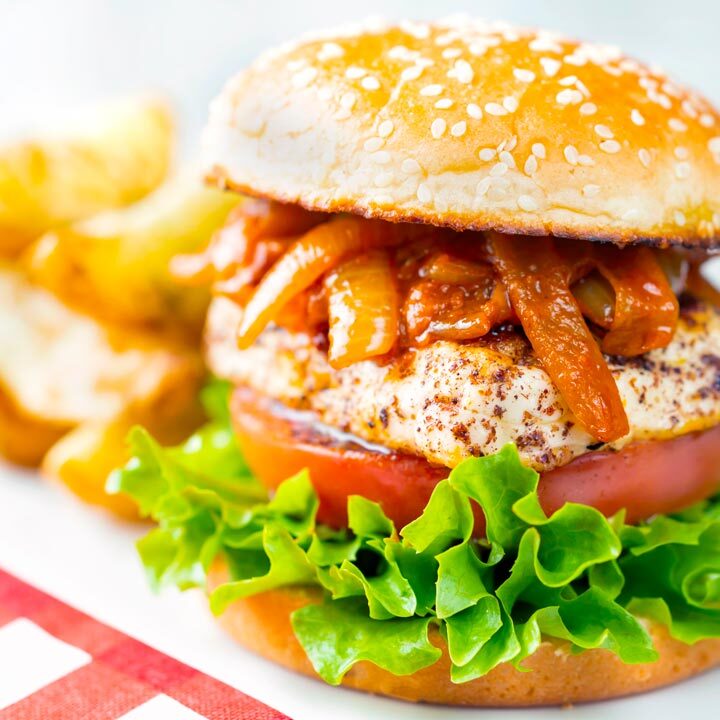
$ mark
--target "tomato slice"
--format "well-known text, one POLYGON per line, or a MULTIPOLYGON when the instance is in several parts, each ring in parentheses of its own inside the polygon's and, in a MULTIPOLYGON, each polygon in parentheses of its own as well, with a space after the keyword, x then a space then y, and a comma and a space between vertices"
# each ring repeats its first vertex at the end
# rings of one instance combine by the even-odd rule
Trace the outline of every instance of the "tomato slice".
MULTIPOLYGON (((347 526, 346 504, 349 495, 358 494, 379 503, 399 528, 420 515, 436 484, 450 473, 447 468, 434 466, 418 456, 392 452, 315 422, 310 413, 293 411, 242 386, 233 393, 231 408, 235 428, 246 459, 253 472, 270 488, 275 488, 284 480, 304 468, 309 468, 311 479, 320 499, 319 520, 334 527, 347 526)), ((679 510, 714 494, 720 487, 720 430, 719 426, 710 430, 689 434, 670 440, 635 443, 618 452, 600 451, 581 456, 567 465, 543 474, 539 486, 540 501, 546 512, 551 513, 569 501, 592 505, 608 516, 625 507, 629 523, 655 515, 679 510)), ((476 508, 476 534, 482 533, 484 522, 481 512, 476 508)))

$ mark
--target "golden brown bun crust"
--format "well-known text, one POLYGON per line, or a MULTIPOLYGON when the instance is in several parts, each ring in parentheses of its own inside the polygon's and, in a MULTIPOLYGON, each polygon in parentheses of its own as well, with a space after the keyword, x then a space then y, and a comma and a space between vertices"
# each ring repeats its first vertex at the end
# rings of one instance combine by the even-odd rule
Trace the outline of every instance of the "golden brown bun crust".
POLYGON ((396 221, 416 221, 458 228, 601 239, 709 246, 720 244, 720 115, 705 99, 612 48, 571 41, 553 34, 466 19, 425 24, 378 25, 342 30, 271 51, 233 79, 213 105, 204 140, 206 174, 215 184, 327 212, 349 212, 396 221))
MULTIPOLYGON (((367 662, 358 663, 345 677, 343 685, 365 691, 416 702, 478 706, 521 706, 554 705, 606 699, 638 693, 682 680, 720 664, 720 640, 706 640, 690 646, 670 638, 664 628, 654 627, 651 631, 661 658, 655 663, 628 666, 607 650, 591 650, 578 655, 571 655, 556 644, 545 642, 525 664, 534 672, 521 673, 508 664, 501 665, 482 678, 463 684, 453 684, 450 680, 450 666, 442 638, 437 633, 432 636, 433 643, 443 649, 443 656, 437 663, 410 676, 398 677, 367 662)), ((223 627, 242 644, 254 652, 295 671, 317 677, 307 657, 293 634, 289 617, 291 612, 308 603, 319 602, 321 596, 316 589, 294 588, 268 592, 234 602, 219 619, 223 627)), ((213 587, 226 578, 226 570, 217 564, 211 571, 209 585, 213 587)))

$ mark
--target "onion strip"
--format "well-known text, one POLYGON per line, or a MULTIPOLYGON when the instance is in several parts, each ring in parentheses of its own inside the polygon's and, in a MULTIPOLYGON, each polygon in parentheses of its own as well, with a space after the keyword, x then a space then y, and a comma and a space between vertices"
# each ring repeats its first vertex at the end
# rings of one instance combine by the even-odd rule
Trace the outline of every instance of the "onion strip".
POLYGON ((375 248, 394 244, 408 236, 408 227, 381 221, 370 221, 353 216, 341 216, 317 226, 295 241, 265 275, 250 297, 245 307, 237 335, 238 344, 241 349, 248 348, 268 324, 274 320, 279 312, 294 296, 308 288, 323 275, 344 259, 375 248))
POLYGON ((491 233, 489 237, 496 265, 524 330, 542 364, 580 424, 594 437, 603 442, 615 441, 629 432, 629 424, 616 383, 594 338, 590 332, 569 287, 573 268, 564 261, 550 238, 527 238, 491 233))
POLYGON ((368 358, 388 353, 396 342, 399 322, 399 295, 393 267, 387 252, 376 250, 343 263, 327 277, 326 285, 328 289, 329 341, 328 357, 331 365, 337 369, 368 358))

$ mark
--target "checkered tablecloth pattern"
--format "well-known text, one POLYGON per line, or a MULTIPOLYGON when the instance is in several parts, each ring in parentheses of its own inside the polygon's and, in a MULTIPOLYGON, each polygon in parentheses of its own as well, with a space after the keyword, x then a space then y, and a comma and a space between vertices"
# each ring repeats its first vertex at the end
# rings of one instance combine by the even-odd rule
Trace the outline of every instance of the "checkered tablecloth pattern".
POLYGON ((235 689, 192 668, 100 622, 0 569, 0 720, 199 720, 280 720, 286 716, 235 689))

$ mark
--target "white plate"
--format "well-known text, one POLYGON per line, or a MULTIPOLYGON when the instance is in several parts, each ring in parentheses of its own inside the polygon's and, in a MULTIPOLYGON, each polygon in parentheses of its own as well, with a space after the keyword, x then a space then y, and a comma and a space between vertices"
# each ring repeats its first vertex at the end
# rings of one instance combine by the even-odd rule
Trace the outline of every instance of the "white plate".
POLYGON ((485 720, 545 720, 558 717, 586 720, 664 720, 717 718, 720 701, 720 669, 674 687, 625 700, 580 706, 569 710, 549 709, 519 710, 468 710, 407 704, 331 687, 283 670, 243 650, 223 635, 204 606, 206 602, 199 592, 167 592, 157 597, 149 591, 132 543, 146 530, 141 526, 120 522, 99 511, 86 507, 60 488, 32 474, 0 465, 0 567, 124 632, 263 701, 297 720, 362 720, 369 718, 421 720, 476 717, 485 720))

